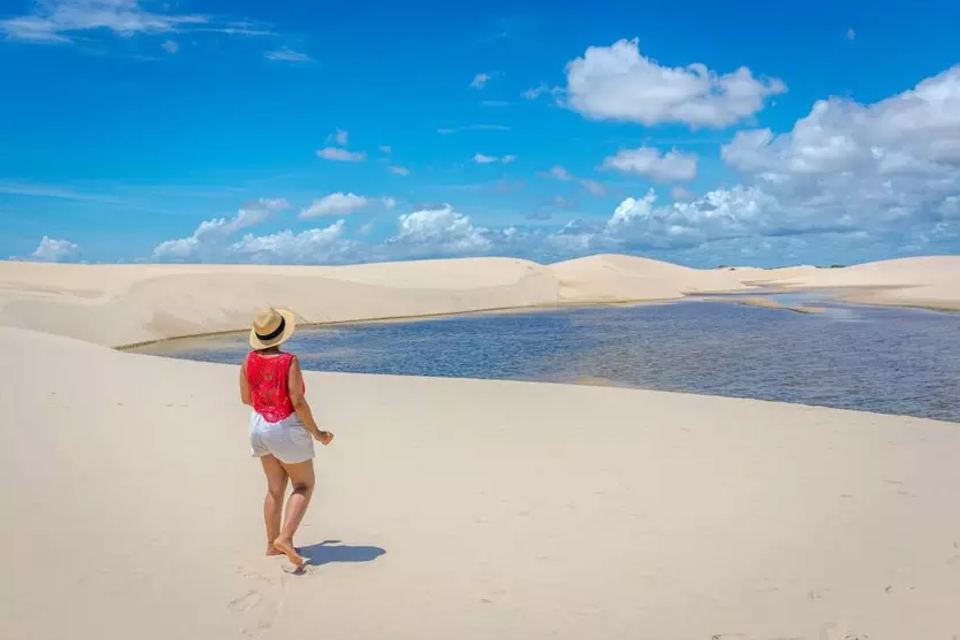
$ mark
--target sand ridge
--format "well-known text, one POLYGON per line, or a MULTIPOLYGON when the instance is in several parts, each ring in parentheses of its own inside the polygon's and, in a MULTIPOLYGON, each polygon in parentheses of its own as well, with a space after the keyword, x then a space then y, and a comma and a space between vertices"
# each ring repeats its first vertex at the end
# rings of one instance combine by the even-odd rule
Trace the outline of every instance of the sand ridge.
POLYGON ((313 324, 541 307, 554 305, 677 300, 689 295, 752 291, 765 284, 792 289, 832 289, 851 300, 960 309, 960 257, 911 258, 836 269, 801 267, 768 270, 753 268, 696 269, 643 258, 615 255, 599 255, 548 265, 512 258, 472 258, 338 266, 200 265, 66 265, 0 261, 0 325, 35 329, 110 346, 135 344, 175 337, 243 329, 256 309, 270 304, 293 309, 304 323, 313 324))

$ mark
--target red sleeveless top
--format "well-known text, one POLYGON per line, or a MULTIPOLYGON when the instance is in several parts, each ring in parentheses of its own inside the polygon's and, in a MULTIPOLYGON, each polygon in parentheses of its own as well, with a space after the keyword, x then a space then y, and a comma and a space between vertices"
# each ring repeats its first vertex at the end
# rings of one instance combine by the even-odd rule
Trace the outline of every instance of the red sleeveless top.
MULTIPOLYGON (((269 422, 276 423, 295 413, 289 393, 288 380, 293 354, 285 353, 275 356, 263 356, 254 351, 248 355, 246 362, 246 376, 250 387, 254 410, 269 422)), ((303 386, 305 392, 305 382, 303 386)))

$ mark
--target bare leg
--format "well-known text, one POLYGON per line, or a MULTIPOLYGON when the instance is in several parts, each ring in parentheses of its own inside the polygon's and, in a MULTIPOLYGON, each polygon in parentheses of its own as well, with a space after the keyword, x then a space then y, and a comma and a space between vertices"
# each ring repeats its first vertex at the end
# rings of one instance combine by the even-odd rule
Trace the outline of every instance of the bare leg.
POLYGON ((304 516, 314 490, 315 480, 313 461, 309 460, 305 462, 283 466, 291 481, 293 490, 287 502, 285 520, 280 534, 273 543, 274 547, 285 554, 292 563, 299 568, 307 561, 296 552, 293 543, 293 538, 304 516))
POLYGON ((267 480, 268 487, 264 502, 264 516, 267 538, 267 555, 282 555, 281 551, 274 547, 272 543, 279 537, 281 529, 281 520, 283 500, 288 478, 287 473, 278 459, 271 455, 265 455, 260 458, 267 480))

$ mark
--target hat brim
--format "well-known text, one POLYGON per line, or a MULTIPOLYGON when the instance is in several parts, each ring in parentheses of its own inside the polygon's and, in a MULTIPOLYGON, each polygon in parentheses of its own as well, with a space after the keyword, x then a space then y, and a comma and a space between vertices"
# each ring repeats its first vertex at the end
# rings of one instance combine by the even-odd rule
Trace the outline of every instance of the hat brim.
POLYGON ((251 328, 249 336, 249 344, 254 349, 265 349, 278 346, 288 340, 294 334, 296 327, 296 317, 294 313, 285 309, 275 309, 281 316, 284 320, 284 329, 282 333, 276 337, 265 341, 258 338, 254 329, 251 328))

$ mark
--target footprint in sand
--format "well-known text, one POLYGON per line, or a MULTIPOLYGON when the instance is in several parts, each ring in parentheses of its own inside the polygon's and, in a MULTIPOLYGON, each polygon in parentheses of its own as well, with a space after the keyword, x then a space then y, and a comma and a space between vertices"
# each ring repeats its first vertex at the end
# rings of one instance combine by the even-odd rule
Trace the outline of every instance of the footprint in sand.
POLYGON ((240 630, 245 636, 254 637, 259 635, 270 629, 282 610, 284 586, 281 579, 272 579, 264 575, 240 569, 248 590, 230 601, 227 606, 240 620, 240 630))

